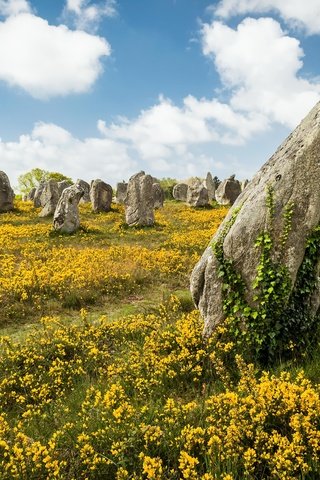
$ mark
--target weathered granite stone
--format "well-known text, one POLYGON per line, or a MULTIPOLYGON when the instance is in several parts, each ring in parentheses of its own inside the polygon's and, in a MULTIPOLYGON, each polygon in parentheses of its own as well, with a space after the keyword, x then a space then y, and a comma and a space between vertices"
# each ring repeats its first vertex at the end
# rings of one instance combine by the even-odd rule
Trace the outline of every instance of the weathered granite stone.
POLYGON ((36 190, 36 187, 33 187, 29 192, 27 195, 27 201, 33 201, 34 199, 35 194, 36 190))
POLYGON ((179 201, 186 202, 187 199, 188 185, 184 183, 179 183, 175 185, 173 189, 173 195, 174 199, 179 201))
POLYGON ((113 194, 112 187, 103 181, 99 179, 92 181, 91 185, 90 194, 92 209, 95 212, 107 212, 111 210, 112 196, 113 194))
POLYGON ((90 192, 90 187, 89 183, 81 179, 77 179, 76 184, 80 186, 83 189, 84 193, 84 194, 80 201, 82 203, 88 203, 91 201, 90 192))
POLYGON ((65 189, 62 193, 57 205, 54 215, 53 222, 53 226, 55 230, 62 233, 66 233, 70 234, 78 230, 80 225, 80 221, 78 205, 81 198, 84 194, 83 189, 79 185, 75 184, 65 189))
POLYGON ((36 188, 33 201, 34 203, 34 207, 38 208, 42 206, 42 207, 45 206, 41 204, 41 196, 42 192, 44 189, 46 184, 46 180, 42 179, 44 180, 41 180, 36 188))
POLYGON ((205 188, 208 190, 208 194, 209 200, 215 200, 215 197, 216 185, 210 172, 208 172, 205 180, 204 183, 205 188))
MULTIPOLYGON (((244 281, 246 299, 249 305, 254 307, 254 294, 253 283, 256 276, 261 251, 254 246, 258 235, 267 229, 269 224, 270 212, 267 205, 267 188, 272 188, 275 201, 274 215, 272 221, 272 236, 273 240, 272 261, 277 262, 281 257, 281 264, 286 267, 291 281, 292 289, 295 287, 298 271, 304 259, 307 239, 314 227, 319 226, 320 220, 320 101, 302 122, 288 137, 269 160, 258 172, 239 197, 212 240, 218 239, 224 231, 223 250, 225 259, 232 262, 236 271, 244 281), (284 216, 286 206, 292 202, 293 212, 290 231, 284 247, 281 239, 284 227, 284 216), (242 207, 236 216, 234 223, 229 226, 237 207, 242 207)), ((191 278, 191 291, 195 303, 199 308, 205 322, 204 335, 209 336, 225 316, 223 309, 222 279, 218 275, 218 261, 213 252, 212 247, 208 246, 199 262, 194 269, 191 278)), ((311 314, 319 313, 319 280, 310 296, 311 314)), ((320 260, 316 266, 320 272, 320 260)))
POLYGON ((201 207, 208 206, 209 204, 208 190, 202 185, 201 185, 197 187, 193 187, 189 186, 188 188, 187 195, 187 204, 193 207, 201 207))
POLYGON ((116 190, 116 202, 120 204, 124 204, 127 193, 128 184, 124 181, 122 182, 117 183, 116 190))
POLYGON ((164 203, 165 195, 163 190, 160 184, 158 183, 153 183, 152 187, 152 191, 154 203, 154 208, 157 209, 162 208, 164 203))
POLYGON ((14 206, 13 207, 14 194, 13 190, 11 187, 9 179, 5 172, 1 171, 0 172, 0 212, 7 212, 13 210, 14 206))
POLYGON ((241 192, 244 190, 249 183, 249 181, 250 180, 246 179, 245 180, 241 182, 241 192))
POLYGON ((142 171, 132 176, 129 180, 127 194, 125 202, 126 223, 130 226, 150 226, 154 224, 154 206, 153 191, 152 187, 153 183, 153 178, 149 175, 147 175, 142 171))
POLYGON ((59 198, 59 193, 58 184, 56 180, 50 179, 45 184, 40 197, 40 203, 43 208, 39 214, 39 217, 47 217, 53 215, 55 211, 59 198))
POLYGON ((241 185, 239 181, 235 179, 233 174, 231 177, 225 180, 220 184, 215 193, 215 197, 217 201, 220 205, 233 205, 237 198, 241 192, 241 185))
POLYGON ((70 182, 67 180, 63 180, 59 182, 58 183, 58 187, 59 199, 63 191, 67 188, 71 186, 70 182))

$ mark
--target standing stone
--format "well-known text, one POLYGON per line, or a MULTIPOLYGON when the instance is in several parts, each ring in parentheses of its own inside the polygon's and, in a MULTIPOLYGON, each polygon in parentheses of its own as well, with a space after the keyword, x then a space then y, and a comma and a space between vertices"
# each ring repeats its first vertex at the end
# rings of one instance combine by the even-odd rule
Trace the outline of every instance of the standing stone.
POLYGON ((215 196, 216 186, 212 176, 210 172, 208 172, 204 183, 205 188, 208 190, 208 194, 209 200, 215 200, 215 196))
POLYGON ((59 182, 58 183, 58 187, 59 199, 63 191, 67 188, 71 186, 70 182, 67 180, 63 180, 59 182))
POLYGON ((184 183, 179 183, 175 185, 173 189, 173 195, 174 199, 179 201, 186 202, 187 200, 188 185, 184 183))
POLYGON ((189 186, 187 192, 187 202, 189 206, 196 207, 204 207, 209 205, 209 203, 208 190, 202 185, 201 185, 197 187, 193 187, 189 186))
POLYGON ((84 194, 80 201, 82 202, 80 203, 88 203, 91 201, 90 192, 90 187, 89 183, 83 180, 79 179, 76 182, 76 184, 80 186, 83 189, 84 193, 84 194))
POLYGON ((127 193, 128 184, 124 181, 122 182, 117 183, 116 190, 116 202, 119 204, 124 204, 127 193))
POLYGON ((46 182, 42 191, 40 198, 40 203, 43 208, 39 214, 39 217, 46 217, 51 216, 54 214, 59 198, 59 192, 58 185, 57 181, 51 179, 46 182))
POLYGON ((90 195, 92 207, 93 212, 107 212, 111 210, 112 197, 113 193, 111 186, 99 179, 96 179, 91 184, 90 195))
POLYGON ((13 210, 14 206, 13 207, 14 194, 13 190, 11 187, 9 179, 5 172, 1 171, 0 172, 0 212, 7 212, 13 210))
POLYGON ((127 196, 125 201, 126 217, 126 223, 130 226, 150 226, 154 224, 154 208, 153 191, 152 187, 153 183, 153 179, 150 175, 146 175, 145 172, 141 171, 130 178, 128 185, 127 196))
POLYGON ((29 192, 27 195, 27 201, 33 201, 34 199, 35 194, 36 190, 36 187, 33 187, 29 192))
POLYGON ((26 194, 22 194, 22 201, 24 202, 28 201, 28 194, 24 193, 26 194))
MULTIPOLYGON (((269 160, 258 172, 235 203, 210 243, 218 239, 222 242, 223 255, 227 262, 232 262, 236 274, 240 275, 245 285, 244 295, 249 306, 255 307, 254 298, 257 292, 253 287, 262 250, 254 246, 259 234, 271 228, 267 226, 272 222, 271 234, 273 242, 272 261, 279 262, 287 270, 291 283, 290 290, 294 290, 298 277, 299 268, 304 260, 307 240, 311 232, 320 222, 320 101, 302 122, 288 137, 269 160), (292 204, 293 211, 290 223, 291 228, 283 244, 285 210, 292 204), (269 188, 273 188, 274 208, 272 221, 270 219, 270 205, 267 194, 269 188), (236 214, 238 206, 241 210, 236 214)), ((223 306, 223 279, 219 277, 219 263, 211 247, 209 246, 194 269, 191 278, 191 291, 195 303, 199 308, 205 322, 204 333, 208 337, 225 318, 223 306)), ((307 295, 308 313, 314 315, 319 314, 319 277, 307 295), (313 301, 316 295, 317 301, 313 301)), ((283 318, 285 318, 287 299, 283 299, 283 318)), ((313 268, 319 270, 320 261, 318 258, 313 268)))
POLYGON ((163 190, 160 184, 158 183, 153 183, 152 187, 152 191, 154 203, 154 208, 157 209, 162 208, 164 203, 165 195, 163 190))
POLYGON ((65 189, 62 193, 57 205, 54 215, 53 222, 53 226, 55 230, 62 233, 66 233, 70 234, 78 230, 80 226, 80 222, 78 205, 81 198, 84 194, 83 189, 79 185, 75 184, 65 189))
POLYGON ((241 193, 241 185, 239 181, 235 179, 235 175, 233 175, 222 182, 216 190, 215 195, 217 202, 221 205, 233 205, 233 204, 241 193))
POLYGON ((46 184, 46 180, 42 179, 44 180, 41 180, 36 188, 33 201, 34 203, 34 207, 38 208, 42 206, 43 208, 43 206, 41 203, 41 196, 46 184))

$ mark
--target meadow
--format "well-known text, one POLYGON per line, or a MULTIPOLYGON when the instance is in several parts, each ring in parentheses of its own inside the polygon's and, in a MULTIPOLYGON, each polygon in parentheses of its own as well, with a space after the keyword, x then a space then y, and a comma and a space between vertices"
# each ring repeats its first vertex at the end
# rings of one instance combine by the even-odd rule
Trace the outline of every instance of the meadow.
POLYGON ((92 214, 88 205, 81 205, 81 230, 72 236, 53 234, 50 219, 39 219, 31 203, 17 202, 15 211, 0 216, 0 478, 4 480, 74 479, 157 480, 320 479, 320 389, 318 384, 320 373, 318 347, 299 358, 275 365, 272 371, 264 371, 257 365, 246 363, 227 334, 227 326, 221 325, 208 342, 202 336, 203 320, 193 306, 188 289, 190 272, 228 211, 224 206, 195 210, 177 202, 166 202, 164 208, 156 212, 155 227, 128 229, 124 223, 123 207, 115 205, 110 213, 92 214))

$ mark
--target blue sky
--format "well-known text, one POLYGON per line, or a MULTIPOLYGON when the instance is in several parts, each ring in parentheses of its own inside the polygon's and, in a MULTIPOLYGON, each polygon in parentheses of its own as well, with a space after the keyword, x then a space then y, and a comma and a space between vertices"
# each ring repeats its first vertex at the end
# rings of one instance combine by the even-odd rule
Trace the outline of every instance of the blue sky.
POLYGON ((6 172, 15 186, 18 175, 36 167, 62 172, 73 178, 101 178, 113 185, 141 169, 159 178, 168 176, 182 179, 193 175, 204 176, 208 170, 222 178, 234 173, 241 179, 252 176, 287 135, 320 98, 319 44, 320 26, 320 0, 176 0, 0 0, 0 169, 6 172))

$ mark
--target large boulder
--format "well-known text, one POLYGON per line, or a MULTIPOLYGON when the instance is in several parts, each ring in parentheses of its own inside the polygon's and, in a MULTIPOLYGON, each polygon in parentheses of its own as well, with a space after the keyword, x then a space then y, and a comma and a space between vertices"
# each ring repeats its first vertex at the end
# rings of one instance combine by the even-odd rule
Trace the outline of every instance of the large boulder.
POLYGON ((220 183, 215 193, 215 197, 217 201, 220 205, 233 205, 236 200, 241 192, 241 185, 239 181, 235 179, 234 174, 232 176, 220 183))
POLYGON ((204 186, 200 184, 199 186, 195 186, 193 187, 189 186, 187 192, 187 203, 189 206, 196 207, 204 207, 209 205, 209 200, 208 191, 204 186))
POLYGON ((208 194, 209 200, 215 200, 215 197, 216 185, 210 172, 208 172, 205 180, 204 183, 205 188, 208 190, 208 194))
POLYGON ((116 190, 116 202, 123 205, 124 204, 127 193, 128 184, 125 181, 117 183, 116 190))
POLYGON ((33 203, 34 201, 34 207, 39 208, 39 207, 43 207, 45 205, 42 205, 41 201, 42 197, 42 193, 44 189, 47 182, 45 181, 47 180, 42 179, 39 183, 34 194, 33 203))
POLYGON ((50 178, 45 184, 40 197, 40 203, 43 208, 39 214, 39 217, 46 217, 51 216, 54 214, 59 198, 59 193, 58 182, 50 178))
POLYGON ((151 175, 147 175, 142 171, 132 176, 129 180, 127 194, 125 204, 126 223, 130 226, 150 226, 154 224, 154 214, 153 183, 153 179, 151 175))
POLYGON ((53 226, 55 230, 62 233, 66 233, 70 234, 74 232, 79 229, 80 225, 80 221, 78 205, 80 200, 84 194, 83 189, 79 185, 75 184, 65 189, 62 193, 57 205, 54 215, 53 222, 53 226))
POLYGON ((179 201, 186 202, 187 199, 188 185, 184 183, 179 183, 175 185, 173 189, 173 197, 174 199, 179 201))
POLYGON ((111 210, 112 196, 113 194, 112 187, 100 179, 95 179, 97 180, 92 181, 91 185, 90 194, 92 209, 95 212, 107 212, 111 210))
POLYGON ((5 172, 1 171, 0 172, 0 212, 7 212, 13 210, 14 206, 13 207, 14 194, 13 190, 11 187, 9 179, 5 172))
POLYGON ((164 191, 159 183, 153 183, 152 188, 153 197, 154 203, 154 208, 157 209, 162 208, 164 203, 165 196, 164 191))
POLYGON ((63 180, 58 182, 58 187, 59 199, 63 191, 67 188, 71 186, 71 183, 67 180, 63 180))
MULTIPOLYGON (((193 271, 191 278, 191 291, 195 303, 199 308, 205 322, 204 334, 209 337, 217 325, 224 321, 225 279, 220 265, 232 265, 234 272, 243 283, 245 300, 250 308, 256 308, 257 294, 257 268, 261 261, 262 248, 268 247, 255 246, 258 236, 269 231, 273 246, 270 254, 273 264, 283 266, 289 278, 288 298, 283 298, 283 311, 278 312, 280 321, 288 302, 292 300, 301 275, 299 269, 304 259, 308 262, 308 252, 306 257, 306 244, 310 234, 320 221, 320 101, 295 130, 288 137, 269 160, 258 172, 239 197, 220 227, 193 271), (219 255, 213 251, 212 245, 219 246, 219 255)), ((305 300, 314 316, 318 311, 320 302, 319 287, 319 276, 315 276, 313 288, 303 294, 310 296, 305 300)), ((319 268, 320 262, 318 257, 310 268, 319 268)), ((270 285, 272 293, 274 286, 270 285)))
POLYGON ((89 183, 81 179, 76 180, 76 184, 80 186, 84 192, 84 194, 80 201, 82 203, 88 203, 91 201, 90 192, 90 187, 89 183))

